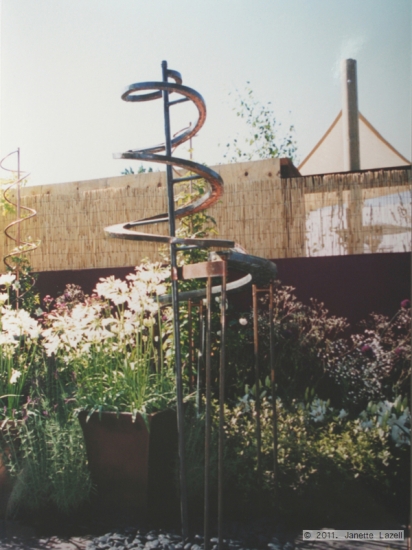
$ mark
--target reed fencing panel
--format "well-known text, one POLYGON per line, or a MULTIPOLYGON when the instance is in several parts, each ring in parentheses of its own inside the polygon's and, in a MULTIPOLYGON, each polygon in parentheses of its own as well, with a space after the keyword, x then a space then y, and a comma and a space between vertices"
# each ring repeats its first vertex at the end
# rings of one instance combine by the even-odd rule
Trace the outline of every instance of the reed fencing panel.
MULTIPOLYGON (((280 158, 260 161, 214 166, 224 179, 224 194, 221 201, 208 210, 208 214, 215 218, 220 237, 233 240, 246 249, 248 253, 271 259, 293 257, 356 254, 372 252, 399 252, 411 250, 411 169, 373 171, 287 178, 282 176, 280 158)), ((36 210, 37 216, 21 224, 22 235, 40 241, 40 246, 31 255, 31 265, 35 271, 44 271, 132 266, 138 264, 144 258, 159 259, 160 246, 154 243, 126 241, 106 238, 103 230, 106 226, 139 219, 166 212, 166 179, 163 171, 81 182, 22 188, 22 203, 36 210)), ((144 232, 167 234, 167 224, 156 224, 141 228, 144 232)), ((0 253, 2 257, 15 246, 3 234, 0 238, 0 253)), ((7 215, 0 220, 0 231, 14 219, 14 215, 7 215)))

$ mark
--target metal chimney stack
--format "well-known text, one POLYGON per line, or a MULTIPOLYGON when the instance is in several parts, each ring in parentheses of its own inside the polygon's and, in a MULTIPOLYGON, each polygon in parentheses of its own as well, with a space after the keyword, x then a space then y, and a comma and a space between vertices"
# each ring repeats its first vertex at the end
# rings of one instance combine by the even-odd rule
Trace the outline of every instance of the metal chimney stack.
POLYGON ((358 110, 357 85, 357 75, 356 60, 350 59, 342 60, 342 109, 343 131, 344 157, 344 170, 349 171, 360 170, 360 156, 359 133, 358 110))

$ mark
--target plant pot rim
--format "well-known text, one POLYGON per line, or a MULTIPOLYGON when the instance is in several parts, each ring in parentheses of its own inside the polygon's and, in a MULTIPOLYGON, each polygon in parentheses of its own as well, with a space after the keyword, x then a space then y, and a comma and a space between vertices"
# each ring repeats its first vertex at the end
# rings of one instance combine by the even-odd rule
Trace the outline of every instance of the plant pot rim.
MULTIPOLYGON (((134 413, 128 412, 104 411, 95 411, 89 416, 109 415, 119 417, 133 417, 134 413)), ((161 413, 171 412, 175 412, 175 408, 168 408, 160 410, 154 411, 145 415, 150 418, 161 413)), ((88 416, 90 411, 86 409, 82 409, 78 414, 79 417, 84 415, 88 416)), ((136 418, 139 417, 143 418, 144 415, 140 412, 135 413, 135 414, 136 418)))

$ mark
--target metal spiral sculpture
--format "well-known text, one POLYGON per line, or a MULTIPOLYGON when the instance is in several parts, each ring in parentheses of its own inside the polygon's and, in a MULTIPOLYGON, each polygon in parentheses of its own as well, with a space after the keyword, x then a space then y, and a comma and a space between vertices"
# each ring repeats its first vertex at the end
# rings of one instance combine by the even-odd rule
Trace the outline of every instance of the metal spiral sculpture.
MULTIPOLYGON (((20 148, 10 153, 3 158, 0 162, 0 166, 3 170, 17 174, 17 179, 7 186, 3 193, 3 198, 12 208, 16 210, 17 219, 7 225, 4 231, 5 235, 10 239, 15 242, 15 248, 10 252, 4 256, 3 260, 6 265, 11 271, 16 273, 17 280, 19 277, 19 266, 11 259, 33 251, 38 248, 38 244, 30 240, 22 239, 20 227, 21 223, 35 217, 37 214, 36 210, 27 206, 21 204, 20 195, 21 184, 29 175, 29 173, 20 171, 20 148), (17 153, 17 170, 13 170, 2 165, 10 156, 17 153), (16 203, 10 199, 7 194, 14 187, 17 191, 16 203), (21 217, 21 209, 29 213, 25 216, 21 217), (10 232, 17 227, 16 237, 10 232)), ((18 305, 18 300, 22 298, 31 288, 35 283, 35 279, 32 277, 32 285, 24 292, 17 292, 17 307, 18 305)))
MULTIPOLYGON (((170 171, 170 179, 173 184, 200 179, 206 180, 209 187, 205 194, 188 205, 176 209, 172 208, 169 201, 169 214, 165 213, 135 221, 115 225, 105 228, 105 232, 111 237, 123 239, 173 244, 179 249, 195 248, 226 247, 230 249, 216 254, 228 261, 228 267, 247 273, 244 277, 227 284, 227 291, 240 290, 253 283, 261 285, 277 277, 276 265, 265 259, 245 254, 242 248, 233 241, 213 238, 181 238, 171 234, 169 236, 139 232, 133 229, 156 223, 172 222, 174 226, 174 220, 205 210, 217 202, 223 193, 223 180, 217 172, 201 164, 188 160, 172 156, 171 151, 196 135, 206 120, 206 106, 203 98, 198 92, 182 84, 182 77, 177 71, 169 70, 166 65, 166 79, 162 82, 147 82, 132 84, 126 88, 121 97, 126 102, 143 102, 162 98, 163 92, 178 94, 182 97, 173 101, 168 100, 165 115, 166 132, 170 133, 170 127, 167 123, 169 107, 183 102, 192 101, 198 111, 197 121, 186 129, 173 137, 169 142, 148 148, 128 151, 113 156, 119 159, 131 159, 166 164, 170 171), (173 178, 171 168, 176 166, 196 175, 173 178), (175 82, 168 82, 169 77, 175 82), (157 154, 164 151, 165 155, 157 154)), ((205 296, 205 289, 179 293, 179 301, 186 301, 190 299, 198 299, 205 296)), ((171 303, 171 295, 160 297, 161 303, 171 303)), ((220 294, 221 286, 214 286, 211 293, 220 294)))
MULTIPOLYGON (((182 365, 180 345, 179 301, 203 298, 206 294, 207 308, 206 348, 206 395, 205 487, 205 550, 208 550, 209 514, 208 492, 209 478, 210 414, 211 407, 210 390, 210 369, 211 293, 221 293, 221 320, 222 324, 221 341, 220 394, 220 425, 219 448, 223 450, 224 353, 224 336, 226 291, 242 289, 251 284, 266 284, 276 279, 277 273, 275 264, 268 260, 246 254, 241 247, 230 240, 207 238, 186 238, 176 237, 176 219, 199 212, 215 204, 223 193, 223 181, 219 174, 207 167, 198 163, 172 156, 173 150, 196 135, 203 125, 206 117, 206 105, 201 95, 196 91, 182 84, 182 76, 176 71, 168 69, 166 61, 162 61, 162 81, 137 83, 128 86, 122 95, 122 99, 129 102, 141 102, 163 99, 165 143, 145 149, 131 150, 115 155, 115 158, 154 162, 166 165, 168 201, 168 212, 139 220, 106 227, 105 231, 110 237, 140 241, 150 241, 160 243, 170 244, 172 294, 159 297, 162 303, 172 303, 174 322, 176 386, 177 390, 177 419, 179 438, 179 469, 182 529, 184 538, 188 532, 188 518, 185 471, 183 396, 182 383, 182 365), (226 261, 218 263, 225 265, 221 286, 211 287, 212 269, 209 264, 217 265, 212 261, 207 263, 205 272, 208 279, 207 288, 188 292, 178 292, 178 273, 176 255, 179 250, 211 247, 228 248, 216 254, 226 261), (190 100, 198 110, 198 117, 195 123, 171 137, 169 108, 173 106, 190 100), (200 179, 206 180, 208 188, 204 194, 189 204, 175 210, 173 186, 178 183, 195 180, 200 179), (169 222, 169 235, 150 234, 134 230, 146 225, 169 222), (244 277, 226 285, 226 266, 247 273, 244 277), (178 167, 188 171, 191 175, 180 177, 173 177, 173 167, 178 167), (177 94, 179 98, 169 101, 170 94, 177 94)), ((222 548, 221 527, 221 481, 219 481, 219 547, 222 548)), ((219 464, 223 463, 223 453, 219 458, 219 464)), ((224 479, 220 469, 219 480, 224 479)))

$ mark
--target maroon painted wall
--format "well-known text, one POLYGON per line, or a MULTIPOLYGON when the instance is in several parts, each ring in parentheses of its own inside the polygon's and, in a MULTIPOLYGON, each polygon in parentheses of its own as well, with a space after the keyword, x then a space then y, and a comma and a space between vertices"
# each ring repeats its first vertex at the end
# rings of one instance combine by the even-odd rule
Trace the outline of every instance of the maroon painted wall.
MULTIPOLYGON (((353 324, 365 318, 372 312, 376 312, 391 316, 396 312, 402 300, 411 296, 411 253, 390 253, 310 258, 291 258, 274 260, 278 267, 279 278, 282 284, 295 287, 298 299, 305 303, 312 297, 322 301, 331 314, 346 317, 353 324)), ((114 268, 79 270, 70 270, 39 273, 37 287, 42 298, 48 294, 55 297, 62 293, 68 283, 80 285, 86 293, 90 294, 100 277, 112 275, 121 278, 133 271, 133 267, 127 268, 114 268)), ((230 300, 238 311, 248 310, 251 305, 251 291, 231 295, 230 300)))
POLYGON ((371 254, 329 257, 281 259, 277 261, 280 283, 296 287, 296 296, 304 303, 308 303, 310 298, 314 297, 323 302, 331 314, 346 317, 352 324, 366 318, 372 312, 382 313, 391 317, 399 308, 401 301, 411 296, 411 253, 389 253, 387 254, 371 254))

